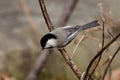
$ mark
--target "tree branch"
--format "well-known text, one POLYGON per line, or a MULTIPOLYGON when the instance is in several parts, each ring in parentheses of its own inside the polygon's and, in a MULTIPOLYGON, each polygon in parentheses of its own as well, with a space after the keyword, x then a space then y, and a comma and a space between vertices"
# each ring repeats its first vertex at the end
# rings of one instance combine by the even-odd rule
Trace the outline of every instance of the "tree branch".
POLYGON ((104 80, 106 74, 112 62, 116 55, 119 51, 120 50, 120 46, 119 46, 115 53, 114 53, 107 66, 105 69, 102 79, 103 80, 104 80))
MULTIPOLYGON (((102 55, 102 54, 98 56, 98 60, 93 70, 90 74, 88 80, 90 80, 90 79, 95 71, 100 62, 102 55)), ((105 25, 104 27, 105 22, 103 20, 102 22, 103 24, 102 25, 103 29, 102 27, 102 44, 101 51, 103 49, 104 45, 105 36, 104 31, 105 25)), ((89 72, 90 71, 86 72, 88 75, 89 72)), ((91 66, 92 66, 92 65, 91 64, 91 66)))
POLYGON ((33 20, 28 7, 26 4, 26 1, 24 0, 20 0, 21 5, 23 9, 23 11, 28 20, 28 22, 35 36, 38 43, 39 43, 39 38, 40 36, 38 30, 37 31, 36 26, 33 20))
POLYGON ((80 78, 82 73, 81 73, 75 64, 74 61, 71 60, 71 59, 67 54, 65 50, 66 49, 58 49, 61 53, 61 54, 66 62, 72 70, 76 75, 78 78, 79 80, 80 78))
POLYGON ((42 51, 38 57, 35 63, 31 69, 31 71, 30 71, 28 76, 27 76, 26 80, 37 80, 37 79, 39 75, 39 72, 40 74, 44 66, 47 61, 47 60, 49 56, 51 52, 52 54, 52 49, 46 49, 42 51))
POLYGON ((53 25, 50 19, 45 5, 44 0, 38 0, 40 5, 41 11, 42 9, 43 16, 47 25, 47 26, 50 31, 53 30, 53 25))
MULTIPOLYGON (((86 70, 86 72, 90 72, 89 71, 93 63, 105 50, 115 41, 120 37, 120 32, 116 37, 111 40, 108 44, 103 47, 103 49, 98 52, 99 53, 95 55, 89 64, 86 70)), ((85 73, 85 75, 84 79, 86 79, 88 75, 88 73, 85 73)))

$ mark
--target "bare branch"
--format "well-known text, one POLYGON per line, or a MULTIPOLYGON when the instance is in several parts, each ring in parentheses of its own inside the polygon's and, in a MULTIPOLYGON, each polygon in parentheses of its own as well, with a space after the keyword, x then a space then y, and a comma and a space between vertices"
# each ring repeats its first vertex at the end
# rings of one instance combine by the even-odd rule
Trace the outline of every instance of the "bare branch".
MULTIPOLYGON (((90 74, 88 80, 91 78, 97 67, 101 59, 102 55, 103 54, 99 55, 98 60, 96 63, 96 64, 93 70, 90 74)), ((105 40, 104 29, 105 27, 104 26, 105 22, 103 20, 102 28, 103 26, 102 33, 102 44, 101 51, 103 49, 104 45, 104 38, 105 40)), ((92 66, 92 65, 91 64, 91 66, 92 66)), ((89 72, 89 71, 88 70, 88 72, 89 72)), ((87 74, 88 74, 88 73, 87 72, 87 74)))
POLYGON ((116 55, 119 51, 120 50, 120 46, 119 46, 115 53, 113 55, 111 59, 106 67, 103 75, 102 80, 104 80, 106 74, 112 62, 116 55))
POLYGON ((111 38, 114 38, 113 34, 108 30, 107 31, 111 38))
POLYGON ((65 50, 66 49, 58 49, 61 53, 64 59, 69 66, 76 75, 78 78, 79 80, 81 76, 81 74, 82 74, 74 63, 67 54, 65 50))
MULTIPOLYGON (((93 70, 90 74, 88 78, 88 80, 90 80, 90 79, 95 71, 101 59, 101 56, 103 55, 99 55, 98 57, 98 61, 97 61, 93 70)), ((89 72, 88 70, 88 72, 87 75, 89 72)), ((95 63, 95 60, 94 61, 95 63)), ((91 64, 91 66, 92 66, 92 65, 91 64)), ((90 66, 90 68, 91 68, 91 67, 90 66)), ((86 75, 86 77, 87 77, 87 76, 86 75)))
POLYGON ((23 11, 28 20, 28 22, 30 26, 33 31, 33 32, 35 35, 37 41, 39 44, 39 38, 40 36, 37 29, 36 30, 36 26, 33 20, 29 10, 26 4, 25 0, 20 0, 21 5, 23 9, 23 11))
MULTIPOLYGON (((120 37, 120 32, 116 37, 111 40, 108 44, 104 46, 102 50, 99 51, 97 55, 95 55, 89 64, 86 70, 86 72, 90 72, 89 71, 91 67, 91 66, 96 59, 107 49, 110 45, 120 37)), ((85 77, 84 77, 85 79, 88 75, 88 73, 85 73, 85 77)))
POLYGON ((71 59, 72 59, 75 53, 81 42, 85 39, 85 35, 83 35, 79 40, 79 41, 75 47, 72 54, 71 59))
POLYGON ((105 35, 104 30, 105 32, 104 28, 105 30, 105 25, 104 27, 105 23, 103 20, 102 24, 103 22, 102 28, 103 26, 102 33, 102 50, 104 46, 105 35))
POLYGON ((51 30, 49 31, 53 30, 53 26, 48 14, 47 11, 44 1, 45 0, 39 0, 40 7, 42 11, 44 18, 49 30, 51 30))
POLYGON ((37 80, 38 77, 40 72, 41 72, 49 56, 52 51, 51 49, 46 49, 42 51, 38 57, 35 63, 31 69, 31 71, 30 71, 28 76, 27 76, 26 80, 37 80))

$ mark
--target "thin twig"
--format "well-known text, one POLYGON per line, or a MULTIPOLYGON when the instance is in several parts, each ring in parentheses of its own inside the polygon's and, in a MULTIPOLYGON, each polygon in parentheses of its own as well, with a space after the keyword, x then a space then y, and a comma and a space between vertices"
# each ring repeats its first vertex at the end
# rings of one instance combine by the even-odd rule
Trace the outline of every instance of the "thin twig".
POLYGON ((39 44, 39 38, 40 36, 37 29, 36 30, 36 26, 33 20, 27 5, 26 6, 26 1, 24 0, 20 0, 21 5, 23 9, 23 11, 28 20, 28 22, 35 35, 37 41, 39 44))
POLYGON ((104 65, 108 63, 112 56, 110 54, 109 49, 110 48, 106 49, 106 53, 108 57, 101 65, 104 65))
POLYGON ((119 46, 115 53, 113 55, 111 59, 106 67, 103 75, 102 80, 104 80, 106 74, 112 62, 116 55, 119 51, 120 50, 120 46, 119 46))
POLYGON ((48 28, 50 31, 54 29, 53 26, 52 22, 51 21, 47 12, 46 6, 45 5, 44 0, 39 0, 40 7, 42 11, 44 18, 48 28))
MULTIPOLYGON (((101 59, 102 53, 100 56, 99 54, 98 60, 93 70, 89 76, 88 80, 89 80, 95 71, 101 59)), ((102 44, 101 51, 103 49, 104 45, 104 41, 105 37, 104 32, 104 20, 103 23, 102 28, 103 26, 102 33, 102 44)), ((91 66, 92 66, 92 65, 91 64, 91 66)), ((88 72, 89 72, 89 71, 88 70, 88 72)))
MULTIPOLYGON (((107 49, 110 45, 120 37, 120 32, 116 37, 111 40, 108 44, 103 47, 104 48, 97 53, 99 54, 96 54, 90 62, 86 70, 87 73, 89 71, 91 66, 96 59, 107 49)), ((85 77, 84 77, 86 80, 86 76, 89 74, 85 74, 85 77)))
POLYGON ((104 27, 105 22, 103 20, 103 23, 102 28, 103 26, 102 35, 102 50, 104 46, 105 35, 104 31, 105 33, 105 25, 104 27))
MULTIPOLYGON (((100 54, 100 56, 98 56, 98 61, 97 61, 95 66, 93 70, 90 74, 88 78, 88 80, 90 80, 97 67, 101 59, 102 54, 101 56, 100 54)), ((91 66, 92 66, 92 65, 91 64, 91 66)), ((91 68, 91 67, 90 66, 90 68, 91 68)), ((88 70, 88 72, 89 72, 89 71, 88 70)))
POLYGON ((113 39, 114 37, 110 31, 108 30, 107 31, 108 33, 113 39))
POLYGON ((73 51, 72 55, 70 59, 72 59, 74 54, 75 54, 76 51, 81 42, 84 40, 85 36, 84 34, 80 39, 76 46, 75 47, 73 51))
MULTIPOLYGON (((104 6, 103 1, 104 0, 99 0, 98 6, 99 10, 100 17, 103 23, 103 24, 102 28, 103 26, 102 33, 102 44, 101 51, 103 49, 104 45, 104 38, 105 40, 104 31, 104 24, 105 20, 104 13, 104 9, 103 4, 104 6)), ((102 54, 100 54, 93 62, 94 64, 94 62, 98 57, 98 60, 93 70, 88 78, 88 80, 90 79, 97 67, 101 59, 102 54)), ((85 79, 86 77, 87 79, 87 76, 92 65, 87 68, 89 69, 86 73, 85 79)))

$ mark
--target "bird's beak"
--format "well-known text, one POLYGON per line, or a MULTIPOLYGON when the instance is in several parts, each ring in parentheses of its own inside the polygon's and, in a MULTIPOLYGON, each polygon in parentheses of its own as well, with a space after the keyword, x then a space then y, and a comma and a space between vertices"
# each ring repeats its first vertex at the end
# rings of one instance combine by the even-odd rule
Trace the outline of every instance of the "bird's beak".
POLYGON ((44 49, 46 49, 42 47, 42 51, 44 49))

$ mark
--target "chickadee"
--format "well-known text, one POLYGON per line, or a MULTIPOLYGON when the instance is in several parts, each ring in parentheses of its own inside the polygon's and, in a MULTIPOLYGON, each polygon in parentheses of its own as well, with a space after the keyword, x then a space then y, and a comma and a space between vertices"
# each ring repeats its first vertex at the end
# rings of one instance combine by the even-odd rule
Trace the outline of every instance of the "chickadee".
POLYGON ((74 26, 68 26, 56 28, 54 30, 43 36, 40 42, 43 49, 54 48, 61 48, 65 46, 71 42, 78 34, 80 32, 87 29, 101 25, 97 22, 99 21, 97 20, 94 21, 89 23, 82 26, 78 25, 74 26))

